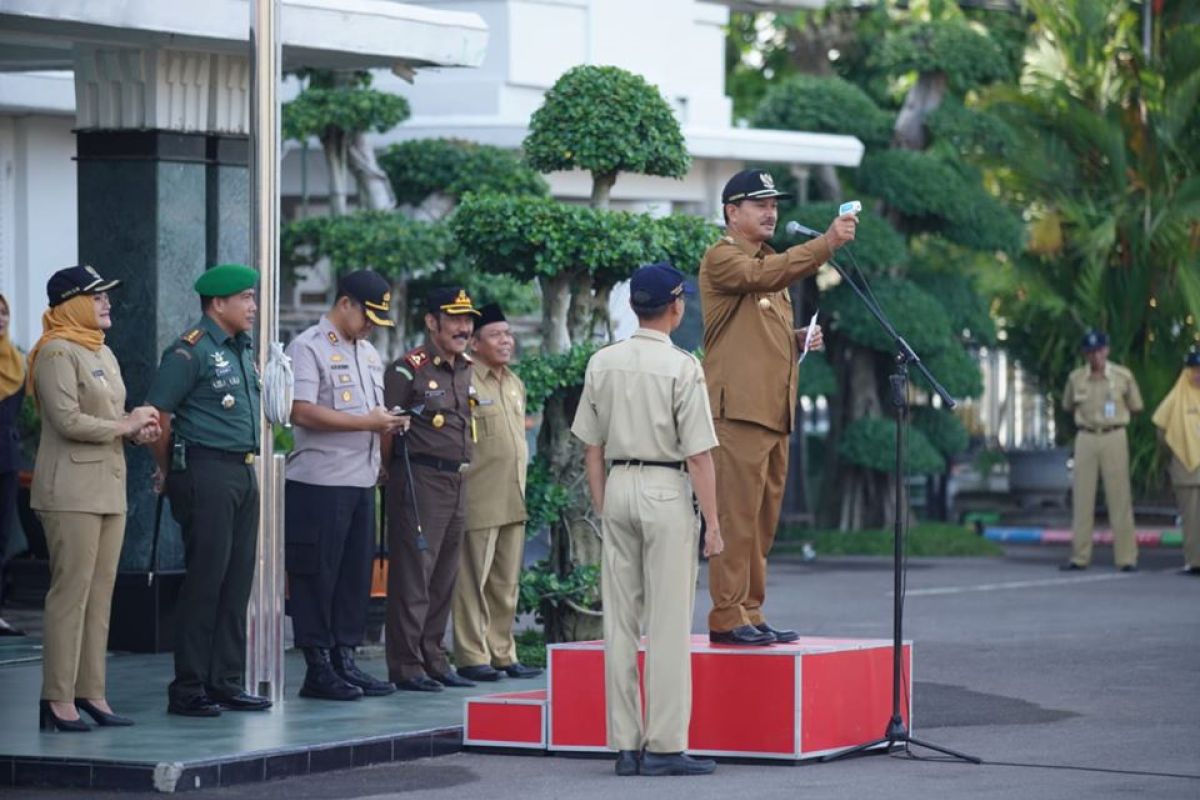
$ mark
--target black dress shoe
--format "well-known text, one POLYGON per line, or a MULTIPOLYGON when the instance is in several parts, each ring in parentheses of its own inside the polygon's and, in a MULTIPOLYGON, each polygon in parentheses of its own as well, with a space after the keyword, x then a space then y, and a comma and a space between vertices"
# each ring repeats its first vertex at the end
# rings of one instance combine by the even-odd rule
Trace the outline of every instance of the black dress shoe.
POLYGON ((1196 576, 1200 576, 1200 566, 1186 566, 1181 569, 1179 574, 1183 575, 1196 576))
POLYGON ((1138 571, 1138 566, 1131 564, 1127 564, 1119 567, 1119 571, 1125 573, 1132 573, 1138 571))
POLYGON ((235 711, 265 711, 272 707, 272 701, 264 697, 254 695, 244 691, 231 694, 212 692, 212 697, 223 709, 235 711))
POLYGON ((361 690, 361 694, 368 696, 386 696, 395 692, 396 688, 393 683, 375 678, 359 668, 354 660, 354 648, 346 646, 340 646, 333 649, 331 653, 331 660, 333 669, 340 678, 346 683, 361 690))
POLYGON ((135 724, 132 719, 113 713, 103 711, 94 705, 90 700, 77 698, 74 703, 78 709, 87 713, 100 726, 131 726, 135 724))
POLYGON ((527 679, 539 676, 543 673, 544 669, 524 665, 518 662, 513 664, 496 668, 506 673, 510 678, 519 679, 527 679))
POLYGON ((799 635, 796 631, 775 629, 767 623, 763 623, 755 627, 759 632, 773 635, 777 643, 787 643, 799 640, 799 635))
POLYGON ((473 687, 477 685, 472 681, 462 677, 451 671, 444 674, 433 674, 429 677, 446 687, 461 688, 473 687))
POLYGON ((1059 566, 1059 571, 1082 571, 1087 569, 1085 565, 1080 565, 1072 561, 1069 561, 1059 566))
POLYGON ((712 773, 716 767, 716 761, 709 759, 693 758, 682 753, 664 754, 658 754, 647 751, 642 756, 640 768, 640 774, 644 776, 673 776, 706 775, 712 773))
POLYGON ((639 768, 640 752, 635 750, 620 750, 615 765, 615 773, 619 776, 633 776, 638 774, 639 768))
POLYGON ((405 691, 431 692, 431 693, 443 691, 443 686, 436 681, 424 675, 422 675, 414 678, 404 679, 394 681, 397 689, 405 691))
POLYGON ((217 717, 221 715, 221 706, 208 696, 202 694, 184 698, 170 698, 167 710, 169 714, 193 717, 217 717))
POLYGON ((503 674, 487 664, 461 667, 457 669, 458 675, 470 681, 485 682, 499 681, 503 674))
POLYGON ((750 625, 744 625, 727 632, 709 631, 710 643, 715 644, 746 646, 763 646, 773 644, 776 640, 773 634, 765 633, 750 625))
POLYGON ((91 728, 82 718, 71 720, 60 718, 56 715, 47 700, 39 700, 39 730, 44 731, 77 732, 90 732, 91 728))

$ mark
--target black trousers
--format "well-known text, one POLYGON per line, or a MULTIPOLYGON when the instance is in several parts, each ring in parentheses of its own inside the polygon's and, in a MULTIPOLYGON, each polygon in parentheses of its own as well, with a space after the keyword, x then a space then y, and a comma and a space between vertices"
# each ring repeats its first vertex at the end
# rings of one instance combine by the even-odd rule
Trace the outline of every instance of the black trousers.
POLYGON ((207 691, 227 695, 244 690, 245 673, 247 604, 251 593, 256 560, 259 491, 253 466, 230 461, 190 457, 188 469, 170 474, 166 484, 173 515, 182 527, 187 572, 178 597, 176 645, 174 654, 175 678, 169 689, 170 696, 180 701, 207 691))
POLYGON ((295 643, 299 647, 359 646, 365 635, 371 576, 371 563, 375 533, 375 488, 322 486, 287 480, 285 491, 285 564, 288 576, 288 613, 292 618, 295 643))
POLYGON ((6 588, 5 573, 6 562, 5 557, 12 525, 8 523, 14 515, 17 501, 18 475, 16 471, 0 472, 0 608, 2 608, 6 588))

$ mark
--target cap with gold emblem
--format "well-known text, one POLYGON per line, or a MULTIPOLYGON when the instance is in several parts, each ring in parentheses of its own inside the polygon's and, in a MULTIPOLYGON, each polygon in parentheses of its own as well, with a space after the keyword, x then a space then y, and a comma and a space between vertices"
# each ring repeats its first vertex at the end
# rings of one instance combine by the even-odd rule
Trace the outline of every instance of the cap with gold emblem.
POLYGON ((345 296, 362 304, 366 316, 373 324, 383 327, 394 327, 395 323, 390 318, 390 286, 385 278, 371 270, 360 270, 346 274, 338 282, 338 297, 345 296))
POLYGON ((770 173, 763 170, 752 169, 739 172, 729 179, 722 192, 722 204, 738 203, 748 199, 757 199, 786 197, 791 197, 790 193, 780 191, 776 188, 774 180, 770 173))
POLYGON ((93 295, 107 292, 121 284, 120 280, 103 278, 92 266, 80 265, 61 269, 54 273, 47 282, 47 292, 50 307, 54 307, 77 295, 93 295))
POLYGON ((480 312, 474 307, 473 302, 465 288, 457 287, 439 287, 431 290, 426 298, 426 310, 431 313, 442 313, 450 315, 472 314, 479 317, 480 312))

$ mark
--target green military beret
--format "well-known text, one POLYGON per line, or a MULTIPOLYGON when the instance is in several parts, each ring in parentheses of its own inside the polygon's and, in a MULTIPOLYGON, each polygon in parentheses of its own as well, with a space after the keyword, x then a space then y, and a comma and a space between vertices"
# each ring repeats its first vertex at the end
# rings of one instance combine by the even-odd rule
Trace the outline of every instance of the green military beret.
POLYGON ((225 297, 240 293, 255 286, 259 280, 258 272, 246 266, 238 264, 223 264, 209 269, 198 278, 194 285, 195 290, 201 297, 225 297))

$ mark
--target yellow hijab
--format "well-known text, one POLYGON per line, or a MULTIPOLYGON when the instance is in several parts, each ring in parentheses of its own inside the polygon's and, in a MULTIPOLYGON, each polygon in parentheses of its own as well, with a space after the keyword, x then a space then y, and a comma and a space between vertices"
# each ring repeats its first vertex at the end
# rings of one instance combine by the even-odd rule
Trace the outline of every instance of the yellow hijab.
POLYGON ((81 345, 95 352, 103 346, 105 339, 104 333, 100 328, 92 295, 77 295, 66 301, 48 309, 42 317, 43 334, 29 353, 26 389, 31 396, 36 396, 34 381, 34 364, 41 347, 48 342, 55 339, 64 339, 81 345))
POLYGON ((25 359, 12 342, 8 332, 11 325, 11 308, 7 298, 0 294, 0 300, 3 304, 4 310, 10 317, 10 323, 0 335, 0 399, 8 398, 16 393, 25 380, 25 359))
POLYGON ((1191 368, 1184 368, 1175 385, 1156 409, 1152 419, 1153 423, 1164 431, 1165 441, 1175 455, 1189 472, 1196 470, 1200 465, 1200 388, 1191 382, 1189 374, 1191 368))

